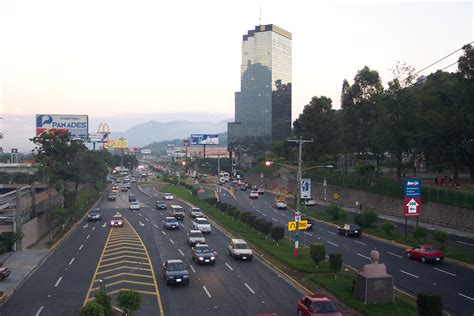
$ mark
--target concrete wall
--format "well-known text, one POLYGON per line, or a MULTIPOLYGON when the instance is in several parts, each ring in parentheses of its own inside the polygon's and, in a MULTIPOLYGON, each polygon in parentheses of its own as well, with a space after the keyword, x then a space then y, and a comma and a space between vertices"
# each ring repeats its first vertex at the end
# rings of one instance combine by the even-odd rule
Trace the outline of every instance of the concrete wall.
MULTIPOLYGON (((394 216, 403 218, 403 206, 404 200, 385 196, 367 192, 332 186, 326 187, 326 197, 328 202, 338 203, 356 208, 356 202, 362 203, 363 207, 375 210, 378 214, 394 216), (338 193, 339 197, 337 201, 333 198, 333 193, 338 193)), ((474 232, 474 210, 466 209, 442 204, 432 203, 422 203, 422 212, 419 221, 423 222, 461 230, 468 232, 474 232)), ((293 193, 296 180, 292 177, 285 176, 275 177, 266 176, 262 179, 259 174, 247 174, 246 177, 249 183, 258 185, 263 184, 266 189, 271 189, 276 191, 293 193)), ((312 195, 315 200, 324 200, 324 188, 321 183, 312 182, 312 195)))
POLYGON ((37 216, 22 225, 22 231, 24 235, 22 242, 23 249, 25 249, 36 243, 40 239, 44 236, 49 233, 52 225, 52 218, 51 216, 52 210, 48 210, 43 212, 37 216))

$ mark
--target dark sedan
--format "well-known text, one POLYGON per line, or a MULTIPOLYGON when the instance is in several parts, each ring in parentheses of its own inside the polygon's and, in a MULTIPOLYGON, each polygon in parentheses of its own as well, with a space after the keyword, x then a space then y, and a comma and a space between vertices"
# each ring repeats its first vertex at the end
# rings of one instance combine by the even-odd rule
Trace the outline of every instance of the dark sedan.
POLYGON ((189 284, 189 273, 185 264, 182 260, 176 259, 174 260, 166 260, 163 266, 163 277, 167 285, 170 284, 189 284))
POLYGON ((215 264, 216 262, 216 254, 213 249, 212 249, 206 244, 196 244, 192 249, 192 257, 196 264, 215 264))
POLYGON ((338 229, 338 233, 344 235, 348 237, 351 236, 360 237, 362 233, 362 231, 360 227, 358 225, 354 224, 345 224, 342 226, 340 226, 336 229, 338 229))

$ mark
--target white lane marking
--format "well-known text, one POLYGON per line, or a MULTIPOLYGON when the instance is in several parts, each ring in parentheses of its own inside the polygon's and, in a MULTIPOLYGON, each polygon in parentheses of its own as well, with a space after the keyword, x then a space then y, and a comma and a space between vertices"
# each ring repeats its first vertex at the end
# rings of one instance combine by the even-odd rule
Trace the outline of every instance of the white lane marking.
POLYGON ((94 231, 96 227, 94 226, 92 229, 92 231, 94 231))
POLYGON ((285 217, 285 214, 281 213, 279 214, 283 217, 285 217))
POLYGON ((138 213, 139 216, 144 216, 140 213, 138 213))
POLYGON ((157 228, 159 227, 155 224, 152 225, 156 228, 157 228))
POLYGON ((474 247, 474 244, 461 241, 456 241, 456 242, 467 245, 472 246, 474 247))
POLYGON ((163 235, 166 235, 166 232, 162 231, 163 235))
POLYGON ((313 235, 311 233, 305 232, 306 235, 308 235, 312 237, 313 235))
POLYGON ((353 242, 364 245, 366 246, 367 244, 359 241, 353 240, 353 242))
POLYGON ((184 224, 180 223, 180 226, 184 227, 184 224))
POLYGON ((144 226, 146 225, 140 221, 139 220, 139 225, 143 227, 144 226))
POLYGON ((182 254, 180 255, 185 256, 181 249, 178 249, 178 251, 182 254))
POLYGON ((273 218, 272 219, 273 221, 277 222, 279 221, 273 218))
POLYGON ((87 239, 91 238, 90 237, 90 234, 88 234, 86 238, 87 239))
POLYGON ((195 273, 196 273, 196 271, 193 266, 194 265, 190 265, 191 270, 195 273))
POLYGON ((253 294, 255 294, 255 291, 246 283, 243 284, 249 289, 249 291, 253 294))
POLYGON ((175 244, 173 240, 171 239, 169 239, 172 244, 175 244))
POLYGON ((82 249, 84 245, 82 243, 81 246, 80 245, 79 250, 81 250, 82 249))
POLYGON ((338 235, 336 233, 329 231, 327 232, 333 235, 338 235))
POLYGON ((106 221, 102 226, 104 229, 107 225, 107 224, 106 221))
POLYGON ((70 265, 74 262, 75 258, 74 257, 70 260, 69 265, 70 265))
POLYGON ((205 286, 203 286, 203 288, 208 297, 211 298, 211 295, 205 286))
POLYGON ((417 276, 408 272, 404 271, 405 270, 400 270, 400 272, 401 272, 408 275, 413 277, 419 279, 419 276, 417 276))
POLYGON ((83 228, 87 228, 89 224, 87 222, 83 227, 83 228))
POLYGON ((144 219, 148 222, 151 221, 147 218, 144 219))
POLYGON ((261 211, 257 209, 256 211, 260 213, 261 211))
POLYGON ((225 263, 226 266, 232 271, 233 271, 233 268, 227 263, 225 263))
POLYGON ((464 297, 473 301, 474 301, 474 298, 468 296, 461 293, 457 293, 461 296, 464 297))
POLYGON ((440 269, 436 268, 433 268, 433 269, 444 273, 449 275, 457 277, 456 276, 456 274, 440 269))
POLYGON ((263 213, 260 215, 263 215, 265 218, 267 215, 263 213))
POLYGON ((357 253, 357 255, 366 259, 371 260, 370 258, 366 256, 359 253, 357 253))
POLYGON ((57 287, 61 281, 62 280, 62 276, 60 277, 59 278, 55 284, 54 287, 57 287))
POLYGON ((396 257, 401 258, 403 258, 403 256, 390 252, 387 253, 389 254, 396 257))
POLYGON ((36 313, 35 316, 39 316, 44 308, 44 306, 41 306, 36 313))
POLYGON ((329 241, 326 242, 337 247, 340 246, 336 244, 329 241))

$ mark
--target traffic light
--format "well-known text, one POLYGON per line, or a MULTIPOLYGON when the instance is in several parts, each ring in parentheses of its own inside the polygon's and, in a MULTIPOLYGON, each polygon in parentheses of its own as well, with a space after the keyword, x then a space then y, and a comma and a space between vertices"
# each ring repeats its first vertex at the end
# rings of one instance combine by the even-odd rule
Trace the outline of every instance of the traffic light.
POLYGON ((270 165, 271 167, 272 161, 270 160, 266 160, 265 162, 265 166, 269 167, 270 165))

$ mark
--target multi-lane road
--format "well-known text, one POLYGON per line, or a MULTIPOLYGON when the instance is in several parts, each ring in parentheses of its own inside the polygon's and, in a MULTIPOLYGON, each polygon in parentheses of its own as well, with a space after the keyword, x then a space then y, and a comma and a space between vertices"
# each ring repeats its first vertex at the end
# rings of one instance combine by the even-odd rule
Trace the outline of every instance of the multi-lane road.
MULTIPOLYGON (((191 310, 194 315, 257 315, 261 313, 276 313, 280 315, 293 315, 296 311, 296 302, 301 296, 301 289, 297 288, 283 276, 257 259, 250 262, 235 260, 228 256, 227 246, 230 238, 215 228, 212 233, 206 237, 207 242, 217 253, 217 264, 213 266, 197 266, 191 259, 191 248, 187 245, 186 234, 191 227, 191 219, 188 215, 180 224, 180 230, 168 231, 163 228, 163 221, 168 211, 158 211, 153 208, 155 201, 163 197, 150 187, 147 195, 140 193, 136 186, 132 184, 132 190, 138 197, 142 208, 138 211, 128 211, 128 193, 119 193, 117 201, 108 201, 104 198, 98 205, 102 210, 103 220, 97 223, 84 221, 77 228, 22 285, 0 309, 0 315, 77 315, 84 303, 90 300, 97 291, 103 288, 114 297, 122 289, 134 289, 141 293, 143 300, 141 308, 135 315, 188 315, 191 310), (162 263, 168 259, 181 259, 189 264, 190 284, 186 286, 166 286, 162 278, 162 263), (123 214, 126 220, 124 228, 110 228, 108 223, 116 212, 123 214)), ((187 210, 189 206, 174 199, 173 204, 180 204, 187 210)))
MULTIPOLYGON (((456 315, 474 315, 474 273, 471 269, 445 261, 439 264, 425 264, 406 258, 404 249, 392 244, 363 236, 359 238, 348 238, 338 234, 333 226, 319 222, 315 222, 314 230, 299 235, 300 244, 308 244, 316 242, 321 242, 325 244, 327 253, 341 253, 344 263, 358 270, 365 264, 370 263, 369 252, 376 248, 381 254, 381 262, 386 264, 388 272, 393 276, 395 286, 408 293, 414 295, 420 292, 432 292, 442 295, 444 305, 447 310, 456 315)), ((259 216, 271 221, 276 225, 287 226, 287 222, 293 219, 294 213, 289 210, 276 210, 273 206, 275 202, 275 196, 267 192, 255 200, 249 199, 248 192, 238 190, 231 193, 222 189, 220 197, 222 201, 233 205, 243 210, 253 211, 259 216)), ((323 210, 323 205, 315 208, 323 210)), ((289 236, 287 231, 285 236, 289 236)))

